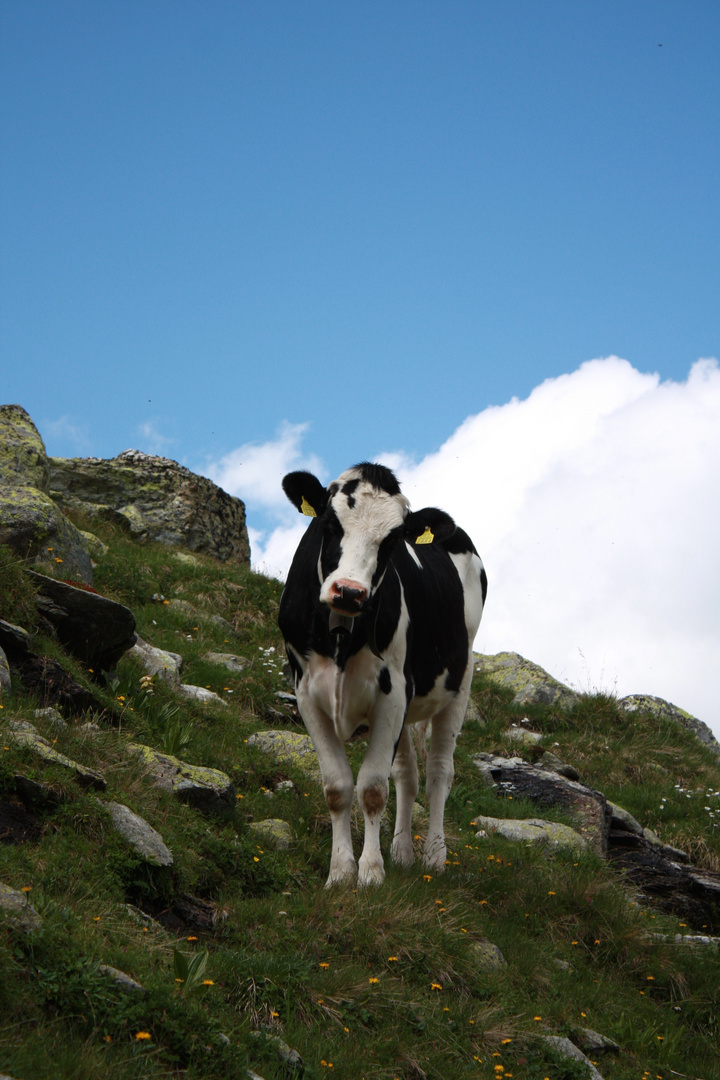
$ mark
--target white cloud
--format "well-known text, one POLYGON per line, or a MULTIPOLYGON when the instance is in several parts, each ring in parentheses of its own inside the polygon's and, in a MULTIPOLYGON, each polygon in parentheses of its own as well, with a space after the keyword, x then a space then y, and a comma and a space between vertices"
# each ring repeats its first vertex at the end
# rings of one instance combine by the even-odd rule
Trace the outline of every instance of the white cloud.
POLYGON ((67 446, 80 453, 87 450, 90 445, 87 424, 78 424, 66 414, 54 420, 44 421, 41 426, 46 444, 51 441, 58 444, 63 450, 67 446))
POLYGON ((315 473, 322 473, 323 467, 319 457, 301 452, 301 442, 310 424, 294 424, 284 421, 279 427, 275 439, 261 444, 247 443, 215 462, 207 463, 205 474, 228 493, 239 496, 248 503, 281 513, 282 517, 291 516, 284 513, 289 504, 281 486, 282 478, 287 472, 300 469, 306 469, 315 473))
POLYGON ((138 425, 136 430, 141 439, 144 452, 162 456, 166 455, 167 451, 178 442, 176 438, 163 435, 159 428, 159 421, 156 419, 151 419, 138 425))
MULTIPOLYGON (((624 360, 614 357, 584 362, 575 372, 543 382, 529 396, 469 417, 436 453, 416 463, 399 453, 376 454, 374 458, 394 467, 414 508, 440 504, 471 534, 486 564, 490 582, 488 605, 475 646, 480 651, 517 650, 563 680, 582 689, 651 693, 669 699, 703 719, 720 736, 715 670, 720 649, 720 372, 716 360, 698 360, 683 383, 661 382, 657 375, 640 373, 624 360)), ((286 425, 275 442, 251 449, 250 487, 243 485, 239 471, 236 493, 282 512, 282 524, 255 548, 257 561, 272 571, 286 571, 303 526, 292 509, 286 518, 279 483, 286 466, 316 469, 300 448, 305 425, 286 425)))

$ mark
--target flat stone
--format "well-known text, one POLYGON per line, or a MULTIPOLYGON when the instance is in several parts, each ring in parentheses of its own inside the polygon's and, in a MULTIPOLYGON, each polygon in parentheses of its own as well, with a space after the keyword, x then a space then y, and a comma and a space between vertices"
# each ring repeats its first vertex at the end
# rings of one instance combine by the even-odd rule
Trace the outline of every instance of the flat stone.
POLYGON ((560 1055, 571 1060, 582 1062, 586 1067, 588 1080, 603 1080, 602 1076, 585 1054, 567 1038, 555 1036, 541 1036, 542 1040, 557 1051, 560 1055))
POLYGON ((180 671, 184 660, 181 655, 151 645, 138 636, 135 644, 129 651, 129 655, 139 660, 146 674, 153 677, 157 676, 175 687, 180 687, 180 671))
POLYGON ((228 707, 228 702, 223 699, 220 695, 206 688, 187 684, 180 684, 178 688, 179 692, 185 696, 191 698, 204 704, 220 704, 224 707, 228 707))
POLYGON ((11 888, 0 881, 0 912, 10 924, 21 930, 27 932, 41 929, 43 924, 42 918, 36 910, 29 902, 26 894, 21 891, 11 888))
POLYGON ((160 752, 142 744, 128 743, 128 749, 142 758, 157 787, 172 794, 181 801, 185 802, 203 812, 208 813, 226 812, 235 806, 235 790, 230 778, 223 771, 201 766, 191 765, 171 755, 160 752))
POLYGON ((248 827, 260 840, 278 850, 288 850, 295 839, 295 833, 290 824, 282 819, 267 819, 250 823, 248 827))
POLYGON ((246 670, 250 665, 250 661, 244 657, 228 653, 208 652, 201 658, 205 661, 221 666, 233 674, 239 674, 246 670))
POLYGON ((267 1042, 275 1048, 280 1058, 293 1069, 302 1067, 304 1063, 302 1058, 298 1051, 293 1049, 278 1036, 268 1034, 265 1032, 255 1031, 250 1034, 257 1038, 265 1038, 267 1042))
POLYGON ((199 559, 189 553, 181 551, 175 551, 173 554, 173 558, 184 565, 195 567, 200 566, 201 564, 199 559))
POLYGON ((141 857, 152 864, 160 866, 173 866, 173 855, 163 841, 162 836, 139 815, 130 810, 127 806, 114 802, 99 803, 106 808, 110 814, 116 831, 122 835, 141 857))
POLYGON ((277 760, 294 766, 304 773, 307 778, 319 784, 322 782, 320 768, 314 747, 309 736, 301 733, 279 730, 269 730, 256 733, 248 738, 248 744, 257 747, 277 760))
POLYGON ((577 831, 568 826, 539 819, 508 819, 496 818, 480 815, 471 823, 490 836, 496 834, 510 840, 546 847, 550 851, 564 849, 587 851, 589 847, 587 840, 577 831))
POLYGON ((579 772, 572 766, 564 763, 555 754, 550 751, 545 751, 537 763, 537 766, 548 771, 557 773, 562 776, 575 781, 579 781, 579 772))
POLYGON ((145 993, 145 988, 138 982, 122 971, 109 965, 104 964, 100 964, 98 968, 99 972, 111 978, 120 988, 134 992, 145 993))
POLYGON ((697 935, 685 935, 681 934, 671 935, 667 935, 658 933, 652 935, 653 939, 667 943, 693 948, 720 947, 720 937, 715 936, 697 935))
POLYGON ((33 726, 26 722, 11 722, 7 725, 10 730, 6 730, 5 737, 14 741, 17 745, 26 746, 39 757, 48 763, 60 765, 74 772, 78 781, 82 786, 105 790, 107 783, 104 777, 99 773, 69 758, 55 750, 47 739, 41 736, 33 726))

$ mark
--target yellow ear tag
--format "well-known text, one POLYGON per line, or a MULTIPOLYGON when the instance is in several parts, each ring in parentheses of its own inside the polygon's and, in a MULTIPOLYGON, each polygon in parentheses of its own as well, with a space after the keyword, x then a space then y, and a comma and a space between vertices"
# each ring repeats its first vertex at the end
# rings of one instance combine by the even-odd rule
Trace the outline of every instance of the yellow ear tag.
POLYGON ((418 536, 415 542, 417 544, 429 544, 433 543, 434 539, 434 535, 431 530, 429 526, 427 526, 422 534, 418 536))
POLYGON ((303 495, 300 509, 303 514, 310 517, 317 517, 316 512, 312 506, 308 502, 303 495))

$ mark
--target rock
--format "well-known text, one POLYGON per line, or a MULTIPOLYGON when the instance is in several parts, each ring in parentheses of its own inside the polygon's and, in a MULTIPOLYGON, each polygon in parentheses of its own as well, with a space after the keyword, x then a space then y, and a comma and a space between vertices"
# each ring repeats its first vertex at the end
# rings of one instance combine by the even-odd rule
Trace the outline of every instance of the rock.
POLYGON ((669 944, 673 944, 693 948, 720 947, 720 937, 715 937, 703 935, 666 935, 658 933, 652 935, 653 939, 669 944))
POLYGON ((235 806, 235 794, 234 787, 228 776, 219 770, 189 764, 171 755, 165 754, 143 744, 129 743, 128 749, 142 758, 155 782, 160 789, 171 793, 182 802, 186 802, 204 813, 226 812, 235 806))
POLYGON ((34 710, 34 719, 44 721, 51 726, 58 728, 63 729, 68 727, 67 723, 58 711, 52 707, 34 710))
POLYGON ((170 609, 179 611, 189 616, 194 619, 199 615, 198 609, 191 602, 178 598, 172 598, 165 603, 170 609))
POLYGON ((609 838, 609 858, 616 867, 623 870, 629 882, 641 890, 652 903, 664 911, 677 916, 692 926, 720 930, 720 874, 682 863, 667 855, 665 845, 651 843, 644 837, 626 830, 612 829, 609 838))
POLYGON ((105 711, 103 703, 68 674, 57 661, 45 656, 29 653, 20 658, 16 658, 13 665, 13 671, 26 690, 33 694, 47 705, 57 705, 71 715, 81 714, 90 709, 100 713, 105 711))
POLYGON ((185 696, 191 698, 204 704, 220 704, 224 707, 228 707, 228 702, 223 699, 220 695, 206 688, 187 684, 181 684, 178 688, 179 692, 185 696))
POLYGON ((616 829, 624 829, 636 835, 643 836, 643 828, 630 813, 612 802, 608 799, 607 804, 611 812, 611 828, 616 829))
POLYGON ((582 823, 578 830, 597 854, 605 855, 610 827, 611 814, 604 795, 577 782, 555 773, 528 764, 516 757, 508 759, 486 753, 480 753, 472 759, 486 783, 509 795, 530 798, 541 806, 557 806, 572 811, 582 823))
POLYGON ((267 1042, 274 1046, 282 1060, 289 1066, 294 1069, 303 1067, 303 1059, 297 1050, 289 1048, 291 1047, 277 1036, 268 1034, 265 1032, 255 1031, 250 1034, 257 1038, 265 1038, 267 1042))
POLYGON ((109 977, 122 989, 134 992, 145 993, 145 988, 138 982, 122 971, 109 965, 101 964, 97 967, 99 972, 109 977))
POLYGON ((502 819, 480 815, 471 823, 490 836, 496 834, 511 840, 519 841, 544 847, 551 851, 566 849, 578 851, 588 851, 587 839, 568 826, 535 818, 529 819, 502 819))
POLYGON ((610 1052, 615 1054, 619 1053, 621 1048, 617 1043, 598 1032, 588 1028, 579 1028, 573 1035, 573 1040, 578 1047, 586 1054, 597 1054, 610 1052))
POLYGON ((201 565, 200 560, 187 552, 177 551, 173 553, 173 558, 177 561, 188 566, 197 567, 201 565))
POLYGON ((19 654, 26 653, 31 649, 32 641, 32 636, 23 628, 4 620, 0 619, 0 646, 7 650, 11 654, 19 654))
POLYGON ((161 835, 140 816, 132 811, 125 805, 114 802, 99 803, 107 809, 112 819, 114 827, 128 842, 142 858, 155 865, 162 866, 172 866, 174 861, 172 854, 163 841, 161 835))
POLYGON ((135 644, 129 651, 129 655, 139 660, 146 674, 152 676, 156 675, 177 688, 180 684, 180 672, 183 662, 183 656, 152 646, 138 636, 135 644))
POLYGON ((539 666, 512 652, 503 652, 493 655, 474 655, 475 672, 486 675, 494 682, 515 692, 513 703, 523 705, 558 705, 563 708, 570 708, 580 700, 579 695, 551 676, 539 666))
POLYGON ((488 941, 480 941, 478 942, 473 942, 470 947, 470 952, 478 970, 482 972, 491 972, 507 966, 507 962, 498 946, 488 941))
POLYGON ((0 649, 0 693, 4 692, 9 693, 12 688, 12 682, 10 670, 7 657, 1 646, 0 649))
POLYGON ((706 724, 679 707, 661 698, 645 694, 635 694, 624 697, 618 701, 618 706, 628 713, 644 712, 652 714, 660 719, 672 719, 694 733, 701 742, 720 755, 720 744, 706 724))
POLYGON ((250 823, 248 827, 261 841, 277 850, 288 850, 295 839, 295 833, 291 826, 285 821, 281 819, 266 819, 261 821, 250 823))
POLYGON ((538 766, 548 771, 557 773, 569 779, 579 781, 579 775, 577 771, 573 766, 565 764, 554 754, 550 751, 546 751, 538 761, 538 766))
POLYGON ((552 962, 555 967, 560 970, 564 972, 573 973, 575 969, 573 968, 571 964, 565 961, 560 958, 553 958, 552 962))
POLYGON ((41 929, 43 924, 42 919, 34 907, 30 904, 26 893, 13 889, 0 881, 0 915, 4 916, 5 920, 16 928, 26 932, 41 929))
POLYGON ((75 510, 119 524, 140 541, 151 540, 229 561, 250 563, 250 552, 243 501, 229 495, 211 481, 192 472, 170 459, 128 449, 113 459, 83 458, 70 459, 50 458, 48 490, 53 499, 65 509, 75 510))
POLYGON ((531 731, 512 725, 512 727, 503 733, 506 739, 517 742, 524 745, 535 745, 542 741, 543 734, 531 731))
POLYGON ((38 589, 37 602, 38 609, 54 626, 59 640, 71 653, 96 671, 112 671, 122 655, 134 646, 136 640, 134 615, 128 608, 91 590, 78 587, 31 572, 31 576, 38 589))
POLYGON ((239 674, 246 670, 250 665, 250 661, 244 657, 233 654, 227 653, 208 652, 201 658, 204 660, 222 667, 234 674, 239 674))
POLYGON ((98 537, 93 533, 82 529, 79 530, 87 545, 90 554, 93 560, 97 561, 106 555, 109 550, 108 546, 98 537))
POLYGON ((50 497, 48 490, 49 468, 44 443, 27 412, 19 405, 0 406, 0 543, 6 544, 18 555, 48 567, 62 564, 64 571, 85 582, 92 582, 92 564, 85 540, 50 497))
POLYGON ((82 786, 105 790, 107 783, 103 776, 97 772, 69 758, 55 750, 47 739, 41 736, 32 725, 26 722, 9 721, 4 733, 5 738, 13 741, 19 745, 27 747, 41 759, 51 764, 61 765, 65 768, 74 772, 78 781, 82 786))
POLYGON ((278 730, 270 730, 256 733, 248 738, 248 743, 273 756, 276 760, 293 765, 303 772, 307 778, 319 784, 322 782, 318 759, 310 737, 300 733, 278 730))
POLYGON ((551 1047, 562 1057, 572 1060, 581 1062, 586 1066, 587 1072, 587 1080, 603 1080, 601 1075, 586 1055, 567 1038, 555 1036, 541 1036, 542 1040, 551 1047))
POLYGON ((13 779, 16 793, 25 805, 47 807, 55 806, 63 801, 63 792, 55 789, 52 785, 38 781, 21 774, 14 774, 13 779))
POLYGON ((218 922, 227 918, 228 910, 219 908, 215 903, 198 898, 189 894, 183 894, 173 905, 171 912, 160 916, 163 922, 170 930, 173 920, 180 920, 181 924, 208 933, 214 930, 218 922))

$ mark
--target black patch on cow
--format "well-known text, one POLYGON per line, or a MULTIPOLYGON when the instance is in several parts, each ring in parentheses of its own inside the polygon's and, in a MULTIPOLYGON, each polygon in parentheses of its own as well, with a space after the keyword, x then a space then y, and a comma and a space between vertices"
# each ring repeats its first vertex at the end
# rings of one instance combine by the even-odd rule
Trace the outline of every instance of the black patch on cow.
POLYGON ((480 572, 480 579, 481 583, 483 606, 485 603, 487 592, 488 582, 487 575, 483 566, 480 572))
POLYGON ((366 481, 379 490, 382 490, 393 496, 401 494, 398 481, 393 472, 387 467, 375 463, 363 462, 355 466, 352 471, 359 471, 361 475, 361 479, 366 481))
POLYGON ((341 490, 346 496, 348 505, 351 509, 355 506, 356 500, 354 496, 355 491, 360 482, 359 478, 346 481, 341 490))
POLYGON ((452 534, 452 535, 443 541, 443 545, 448 552, 452 554, 463 554, 469 552, 479 555, 472 541, 466 532, 458 526, 452 534))
POLYGON ((380 690, 387 695, 391 692, 392 686, 392 680, 388 667, 383 665, 378 678, 378 685, 380 690))

